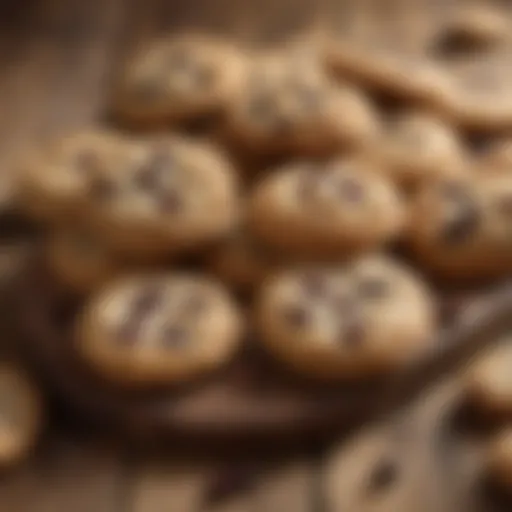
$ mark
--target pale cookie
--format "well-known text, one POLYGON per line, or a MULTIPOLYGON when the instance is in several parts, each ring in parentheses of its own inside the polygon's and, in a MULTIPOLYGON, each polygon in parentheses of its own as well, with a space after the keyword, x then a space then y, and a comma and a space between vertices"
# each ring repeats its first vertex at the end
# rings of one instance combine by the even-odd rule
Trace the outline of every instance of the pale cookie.
POLYGON ((69 222, 69 217, 84 214, 85 199, 89 191, 90 184, 89 177, 92 172, 105 172, 106 167, 116 172, 123 170, 123 154, 125 150, 125 141, 115 134, 99 130, 90 130, 72 134, 54 140, 46 146, 32 150, 19 161, 17 165, 19 179, 17 185, 17 199, 21 210, 38 221, 54 223, 69 222))
POLYGON ((382 257, 374 256, 361 259, 345 267, 331 267, 317 266, 296 268, 284 271, 266 282, 261 291, 257 304, 256 317, 262 343, 270 353, 303 374, 325 379, 362 378, 397 370, 424 355, 432 346, 436 323, 433 300, 426 286, 409 270, 400 264, 382 257))
POLYGON ((473 55, 464 60, 448 63, 444 66, 448 81, 438 107, 441 113, 457 125, 465 129, 483 131, 503 130, 512 127, 512 70, 509 65, 512 54, 509 50, 497 52, 473 55))
POLYGON ((512 338, 501 341, 499 346, 491 348, 484 355, 480 357, 469 367, 465 376, 466 386, 466 393, 470 402, 482 412, 494 414, 503 414, 512 413, 512 338))
POLYGON ((217 282, 200 276, 179 273, 175 274, 151 274, 126 277, 107 286, 92 298, 85 308, 76 325, 76 348, 87 363, 106 379, 122 384, 142 387, 177 383, 204 375, 224 365, 231 359, 239 344, 242 332, 241 316, 225 289, 217 282))
POLYGON ((487 455, 487 468, 488 476, 503 489, 510 491, 512 490, 512 429, 506 426, 499 434, 494 437, 489 445, 487 455))
POLYGON ((73 292, 88 293, 96 289, 122 271, 124 262, 106 246, 105 242, 99 239, 89 230, 74 226, 55 230, 50 233, 44 245, 44 253, 46 266, 53 277, 66 288, 73 292))
POLYGON ((119 118, 135 123, 158 125, 164 123, 182 121, 205 116, 221 111, 240 85, 244 67, 241 53, 227 42, 204 36, 181 35, 177 37, 167 38, 151 42, 139 48, 127 65, 119 80, 118 86, 114 91, 114 112, 119 118))
POLYGON ((339 258, 349 252, 372 249, 392 241, 399 235, 404 224, 404 207, 396 187, 372 165, 361 159, 335 159, 325 163, 296 163, 279 170, 265 178, 257 185, 249 199, 249 226, 256 236, 275 249, 298 255, 339 258))
POLYGON ((451 57, 470 56, 477 52, 487 51, 493 47, 510 41, 510 33, 512 26, 510 14, 499 9, 489 3, 473 1, 450 12, 441 19, 433 35, 431 50, 440 57, 451 57))
POLYGON ((89 212, 89 222, 114 249, 132 256, 158 256, 195 248, 220 239, 228 233, 237 222, 238 212, 238 185, 236 176, 230 163, 219 150, 208 144, 176 136, 156 136, 134 143, 129 152, 130 160, 122 172, 97 173, 91 177, 91 191, 88 198, 89 212))
POLYGON ((373 109, 364 94, 350 85, 334 83, 326 74, 318 62, 312 58, 287 57, 286 53, 256 58, 245 78, 244 84, 238 94, 234 95, 226 119, 225 131, 228 139, 254 153, 286 153, 315 154, 335 151, 340 148, 357 146, 373 139, 377 131, 377 122, 373 109))
POLYGON ((18 463, 29 455, 38 439, 42 427, 43 417, 43 408, 40 394, 24 371, 12 364, 4 362, 0 364, 0 466, 5 467, 18 463))
POLYGON ((410 225, 406 238, 406 243, 418 259, 425 267, 444 278, 468 280, 479 280, 508 276, 512 270, 512 175, 508 173, 491 173, 487 174, 476 174, 464 178, 440 180, 434 183, 425 185, 411 204, 409 221, 410 225))
POLYGON ((391 178, 401 184, 414 186, 439 177, 447 177, 465 172, 465 158, 462 141, 455 130, 445 122, 431 114, 419 111, 405 111, 395 115, 390 119, 382 137, 380 155, 391 178))
POLYGON ((376 24, 367 24, 361 23, 351 30, 343 28, 326 39, 324 55, 327 65, 335 74, 344 78, 348 77, 367 87, 386 94, 413 100, 436 101, 443 93, 446 86, 444 75, 435 63, 423 51, 421 41, 393 27, 383 28, 376 24))

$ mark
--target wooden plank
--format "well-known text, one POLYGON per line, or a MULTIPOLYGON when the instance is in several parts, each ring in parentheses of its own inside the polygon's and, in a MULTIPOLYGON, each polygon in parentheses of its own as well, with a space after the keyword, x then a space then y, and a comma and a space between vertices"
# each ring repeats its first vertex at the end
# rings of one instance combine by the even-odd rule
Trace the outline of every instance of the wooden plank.
POLYGON ((113 512, 118 510, 122 483, 122 474, 118 456, 107 449, 88 446, 79 446, 73 442, 60 441, 45 447, 45 453, 40 455, 28 464, 0 481, 0 512, 7 512, 80 512, 113 512))

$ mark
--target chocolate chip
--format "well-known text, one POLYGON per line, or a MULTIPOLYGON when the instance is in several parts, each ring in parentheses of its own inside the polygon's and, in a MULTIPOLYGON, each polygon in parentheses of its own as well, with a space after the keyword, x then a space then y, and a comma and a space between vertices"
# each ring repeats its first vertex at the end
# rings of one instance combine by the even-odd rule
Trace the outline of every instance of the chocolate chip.
POLYGON ((169 325, 164 328, 161 340, 164 347, 170 348, 180 348, 184 347, 187 343, 188 339, 187 334, 183 328, 175 325, 169 325))
POLYGON ((444 243, 450 245, 456 245, 464 242, 473 236, 478 229, 481 221, 481 217, 477 209, 473 206, 469 204, 461 204, 455 216, 444 225, 441 231, 441 238, 444 243))
POLYGON ((172 164, 170 156, 167 152, 161 151, 157 149, 150 159, 143 164, 135 173, 134 180, 135 185, 144 190, 152 192, 153 191, 158 190, 162 183, 162 176, 170 169, 172 164))
POLYGON ((475 38, 472 34, 459 30, 447 30, 436 40, 432 46, 431 51, 435 56, 450 58, 473 54, 475 52, 484 49, 489 42, 484 40, 475 38))
POLYGON ((390 459, 383 459, 376 466, 371 474, 368 482, 367 491, 373 494, 384 491, 390 487, 397 479, 399 474, 398 471, 398 467, 396 463, 390 459))
POLYGON ((309 316, 308 312, 304 307, 298 306, 291 306, 283 311, 283 315, 284 319, 291 327, 299 329, 305 327, 309 322, 309 316))
POLYGON ((163 292, 160 286, 154 285, 155 286, 150 286, 143 290, 136 296, 131 305, 131 311, 132 315, 137 317, 144 316, 160 305, 163 297, 163 292))
POLYGON ((384 297, 388 295, 390 291, 391 285, 389 281, 379 278, 375 277, 373 278, 369 278, 363 279, 358 283, 357 287, 359 295, 364 298, 375 299, 379 299, 384 297))
POLYGON ((360 202, 364 198, 365 192, 363 185, 359 182, 353 179, 349 178, 343 178, 338 184, 337 189, 340 197, 344 200, 354 203, 360 202))

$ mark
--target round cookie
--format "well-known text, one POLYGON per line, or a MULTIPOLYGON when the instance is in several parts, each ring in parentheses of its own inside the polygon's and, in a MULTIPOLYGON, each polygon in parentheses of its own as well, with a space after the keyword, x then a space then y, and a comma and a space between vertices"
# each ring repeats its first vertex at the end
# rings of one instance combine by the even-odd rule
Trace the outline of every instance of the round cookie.
POLYGON ((273 251, 257 240, 245 229, 240 229, 221 243, 207 257, 206 268, 224 282, 241 291, 251 291, 258 286, 269 276, 284 264, 283 260, 273 251))
POLYGON ((425 285, 409 270, 398 263, 380 256, 369 256, 356 261, 345 267, 306 266, 285 270, 264 284, 257 302, 256 317, 262 343, 272 355, 304 374, 323 379, 365 378, 399 369, 425 354, 432 346, 436 323, 433 299, 425 285))
POLYGON ((205 375, 227 363, 238 347, 242 332, 241 316, 225 289, 218 282, 203 277, 184 273, 158 274, 149 274, 128 276, 108 285, 92 297, 77 321, 76 330, 76 348, 86 362, 108 380, 121 384, 140 388, 177 383, 205 375))
POLYGON ((158 257, 194 248, 221 238, 229 233, 238 220, 238 187, 237 178, 231 165, 221 152, 209 144, 177 136, 153 136, 134 143, 130 148, 129 161, 123 172, 104 172, 92 177, 91 192, 88 198, 88 222, 114 250, 124 253, 131 257, 158 257))
POLYGON ((404 224, 404 207, 396 187, 372 165, 361 159, 337 159, 322 163, 295 163, 281 169, 266 177, 257 185, 249 199, 248 220, 250 228, 255 235, 270 246, 288 253, 309 257, 332 257, 339 258, 347 253, 371 249, 393 240, 399 235, 404 224))
POLYGON ((18 203, 21 210, 37 221, 55 223, 68 222, 70 217, 83 213, 85 206, 84 202, 90 186, 89 180, 91 173, 104 172, 107 167, 117 171, 122 170, 126 141, 116 134, 101 130, 88 130, 61 137, 40 148, 32 150, 17 163, 18 179, 16 190, 18 203))
POLYGON ((383 132, 381 155, 391 178, 401 184, 415 186, 439 177, 447 177, 463 173, 465 160, 462 142, 454 129, 446 123, 430 113, 418 111, 405 111, 392 116, 386 128, 383 132))
POLYGON ((409 221, 410 225, 405 238, 406 244, 424 266, 445 279, 470 280, 474 281, 507 276, 512 270, 512 175, 508 173, 488 173, 452 179, 439 180, 424 186, 419 192, 411 204, 409 221))
POLYGON ((475 53, 488 50, 495 46, 505 43, 510 40, 511 19, 509 14, 502 11, 489 3, 475 2, 470 2, 450 12, 441 19, 433 35, 431 50, 439 57, 446 58, 475 55, 475 53))
POLYGON ((213 114, 223 110, 230 98, 240 85, 244 68, 242 55, 228 42, 202 35, 182 35, 154 41, 139 48, 128 62, 119 79, 112 98, 114 114, 119 118, 132 123, 155 125, 188 120, 213 114))
POLYGON ((290 153, 299 154, 322 154, 363 144, 376 136, 378 124, 371 104, 362 92, 347 84, 336 84, 326 74, 318 61, 310 56, 297 57, 296 53, 284 53, 255 57, 238 94, 234 95, 226 117, 225 132, 228 139, 253 153, 272 154, 290 153))
POLYGON ((473 55, 465 59, 444 64, 444 68, 447 78, 447 85, 438 103, 440 113, 462 128, 469 130, 488 132, 499 130, 505 130, 512 127, 512 69, 508 66, 512 55, 509 50, 503 50, 473 55))
POLYGON ((10 363, 2 362, 0 366, 0 467, 8 467, 21 461, 29 455, 37 440, 42 427, 43 419, 43 412, 42 401, 39 393, 23 370, 10 363))
POLYGON ((504 489, 509 491, 512 490, 512 428, 506 427, 496 435, 489 444, 487 452, 487 472, 490 479, 504 489))
POLYGON ((44 252, 46 265, 48 269, 58 282, 71 291, 81 293, 88 293, 96 289, 119 273, 122 269, 123 262, 107 248, 104 242, 100 240, 88 230, 75 227, 53 230, 45 241, 44 252))
POLYGON ((512 365, 512 339, 505 338, 497 347, 493 347, 475 361, 468 369, 465 376, 466 395, 471 403, 482 412, 494 414, 507 414, 512 413, 512 373, 510 369, 512 365))

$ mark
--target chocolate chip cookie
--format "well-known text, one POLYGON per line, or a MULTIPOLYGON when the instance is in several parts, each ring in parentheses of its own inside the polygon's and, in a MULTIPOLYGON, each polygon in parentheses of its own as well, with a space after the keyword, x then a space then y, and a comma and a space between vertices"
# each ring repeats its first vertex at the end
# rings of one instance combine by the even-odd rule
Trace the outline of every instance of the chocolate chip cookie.
POLYGON ((155 125, 188 120, 213 114, 222 110, 241 82, 244 68, 242 54, 227 42, 203 35, 182 35, 151 42, 139 48, 127 63, 113 94, 113 109, 118 118, 133 123, 155 125))
POLYGON ((113 168, 91 175, 90 188, 87 198, 88 204, 88 223, 115 250, 133 257, 138 256, 151 258, 194 248, 221 238, 228 233, 237 222, 238 210, 238 181, 230 162, 221 151, 205 142, 176 136, 157 136, 140 139, 131 145, 126 155, 127 160, 122 173, 113 168))
POLYGON ((424 266, 440 276, 448 279, 471 280, 479 280, 507 276, 512 270, 511 217, 512 179, 509 173, 476 174, 464 178, 440 180, 425 186, 412 202, 409 221, 410 225, 406 237, 406 243, 418 259, 424 266))
POLYGON ((177 383, 205 375, 227 363, 238 347, 242 332, 242 323, 239 311, 221 284, 201 276, 181 273, 159 274, 149 274, 128 276, 106 286, 91 298, 77 321, 75 341, 78 352, 89 366, 106 379, 119 384, 143 388, 177 383))
POLYGON ((264 284, 257 302, 257 318, 261 341, 270 353, 303 374, 325 379, 362 378, 398 369, 426 353, 431 346, 436 324, 433 300, 427 288, 414 273, 398 263, 379 256, 367 256, 345 267, 307 266, 285 270, 264 284))
POLYGON ((359 145, 373 138, 377 131, 377 123, 373 109, 364 94, 348 84, 335 84, 326 74, 317 60, 313 58, 293 58, 286 54, 260 56, 255 59, 238 94, 234 95, 226 117, 225 132, 228 139, 254 153, 272 154, 276 153, 321 154, 359 145))
POLYGON ((400 233, 404 223, 405 210, 400 196, 393 183, 374 167, 363 159, 349 158, 319 163, 298 162, 275 171, 258 184, 249 200, 249 225, 257 237, 272 247, 290 253, 307 257, 332 257, 339 258, 348 253, 375 248, 395 239, 400 233))
POLYGON ((494 347, 478 358, 468 369, 465 376, 467 395, 470 402, 479 410, 485 413, 498 414, 505 414, 512 413, 512 373, 510 369, 512 366, 512 338, 508 339, 506 339, 500 342, 499 346, 494 347))
POLYGON ((0 365, 0 466, 4 467, 15 464, 26 458, 33 448, 37 440, 42 426, 43 416, 42 400, 37 389, 25 372, 16 365, 2 361, 0 365))
POLYGON ((462 141, 455 130, 448 124, 430 113, 416 110, 395 113, 391 116, 383 133, 380 152, 383 160, 391 178, 401 184, 415 186, 439 177, 447 177, 465 172, 465 158, 462 141))

